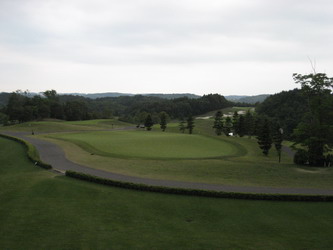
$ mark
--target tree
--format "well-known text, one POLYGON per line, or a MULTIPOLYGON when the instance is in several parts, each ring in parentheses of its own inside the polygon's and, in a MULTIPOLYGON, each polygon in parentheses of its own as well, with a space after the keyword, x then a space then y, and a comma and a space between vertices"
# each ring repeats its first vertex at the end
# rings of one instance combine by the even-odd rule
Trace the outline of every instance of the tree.
POLYGON ((249 136, 251 138, 254 134, 255 127, 255 123, 254 118, 250 110, 248 110, 245 116, 245 127, 246 129, 245 134, 249 136))
POLYGON ((65 117, 66 115, 66 120, 73 121, 82 120, 86 120, 89 118, 88 113, 88 108, 85 102, 81 101, 67 101, 64 108, 65 117))
POLYGON ((215 130, 216 135, 218 135, 218 136, 222 134, 223 128, 223 121, 222 119, 223 115, 221 111, 218 111, 217 113, 216 111, 214 123, 213 127, 215 130))
POLYGON ((238 127, 237 131, 238 129, 238 134, 241 138, 242 137, 246 134, 246 128, 245 119, 243 115, 240 115, 239 117, 237 127, 238 127))
POLYGON ((324 154, 328 146, 328 148, 333 146, 333 129, 331 125, 333 120, 333 115, 332 111, 333 101, 332 91, 333 87, 333 78, 329 78, 325 73, 314 73, 306 75, 297 74, 293 74, 294 81, 298 84, 301 84, 303 94, 307 99, 307 111, 301 123, 297 127, 294 133, 296 143, 300 143, 307 148, 308 158, 309 165, 319 166, 324 164, 324 154))
POLYGON ((238 124, 239 118, 238 113, 236 110, 233 115, 233 119, 232 121, 234 133, 235 135, 238 134, 239 130, 238 129, 238 124))
POLYGON ((187 124, 186 128, 189 130, 189 134, 192 134, 193 130, 195 126, 194 124, 194 120, 192 116, 189 116, 187 120, 187 124))
POLYGON ((267 156, 272 144, 272 138, 271 138, 269 122, 267 119, 265 119, 262 125, 260 130, 258 131, 259 133, 257 137, 257 141, 259 145, 259 146, 262 150, 263 154, 267 156))
POLYGON ((167 113, 163 111, 163 112, 160 113, 160 127, 164 133, 165 129, 166 131, 167 125, 167 113))
POLYGON ((152 114, 148 114, 145 120, 144 126, 145 125, 147 131, 150 131, 151 130, 153 125, 154 125, 151 115, 152 114))
POLYGON ((180 123, 179 124, 179 129, 183 134, 185 132, 186 128, 184 119, 181 119, 180 123))
POLYGON ((277 125, 273 130, 273 141, 275 148, 278 153, 279 160, 279 164, 281 161, 281 153, 283 137, 283 129, 279 126, 277 125))
POLYGON ((232 127, 232 121, 230 117, 227 117, 224 124, 223 131, 226 136, 230 136, 231 131, 232 127))

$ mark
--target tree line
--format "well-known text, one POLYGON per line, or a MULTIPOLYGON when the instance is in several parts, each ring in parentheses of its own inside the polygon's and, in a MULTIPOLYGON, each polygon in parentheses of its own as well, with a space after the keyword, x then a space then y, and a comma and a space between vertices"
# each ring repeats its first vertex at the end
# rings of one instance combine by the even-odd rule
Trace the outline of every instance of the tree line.
POLYGON ((196 99, 192 99, 185 97, 168 100, 152 96, 144 96, 140 95, 134 96, 107 97, 103 98, 91 99, 80 96, 66 95, 58 95, 55 90, 47 90, 40 95, 30 96, 28 92, 17 91, 10 94, 7 98, 7 104, 0 109, 0 123, 7 124, 18 122, 19 123, 35 120, 50 118, 68 120, 83 120, 118 117, 122 121, 139 124, 143 124, 149 113, 154 123, 159 122, 159 113, 164 112, 172 119, 181 119, 181 118, 200 114, 214 110, 229 107, 234 104, 226 100, 223 96, 216 94, 205 95, 196 99))
MULTIPOLYGON (((333 164, 333 157, 332 153, 333 143, 333 78, 328 77, 325 73, 315 73, 305 75, 299 74, 293 74, 294 82, 301 85, 301 89, 296 89, 289 91, 284 91, 278 94, 269 97, 261 104, 257 108, 257 113, 262 116, 274 124, 278 124, 284 130, 283 137, 295 142, 294 146, 301 145, 295 154, 294 161, 297 164, 316 166, 321 166, 333 164)), ((275 138, 271 134, 269 138, 275 138)))

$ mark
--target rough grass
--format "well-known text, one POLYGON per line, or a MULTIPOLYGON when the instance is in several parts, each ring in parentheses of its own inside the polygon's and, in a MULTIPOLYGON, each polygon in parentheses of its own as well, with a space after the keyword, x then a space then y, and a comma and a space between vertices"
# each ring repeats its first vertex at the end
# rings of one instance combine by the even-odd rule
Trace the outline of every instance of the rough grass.
POLYGON ((333 242, 331 235, 333 228, 333 203, 275 202, 219 199, 150 193, 119 189, 70 179, 35 167, 25 156, 24 147, 14 142, 0 138, 0 244, 0 249, 194 249, 331 249, 333 242))

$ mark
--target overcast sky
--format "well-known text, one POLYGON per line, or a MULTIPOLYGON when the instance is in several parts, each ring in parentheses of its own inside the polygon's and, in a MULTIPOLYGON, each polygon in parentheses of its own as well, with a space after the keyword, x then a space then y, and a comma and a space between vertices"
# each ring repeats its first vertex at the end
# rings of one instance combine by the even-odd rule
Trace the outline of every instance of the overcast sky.
POLYGON ((19 89, 37 92, 53 89, 60 93, 71 92, 89 93, 112 92, 141 93, 190 93, 201 94, 218 93, 224 95, 238 94, 242 95, 271 94, 297 87, 292 78, 293 72, 305 74, 313 72, 309 59, 316 63, 316 72, 323 72, 333 77, 333 1, 329 0, 190 0, 20 0, 0 0, 0 91, 9 92, 19 89))

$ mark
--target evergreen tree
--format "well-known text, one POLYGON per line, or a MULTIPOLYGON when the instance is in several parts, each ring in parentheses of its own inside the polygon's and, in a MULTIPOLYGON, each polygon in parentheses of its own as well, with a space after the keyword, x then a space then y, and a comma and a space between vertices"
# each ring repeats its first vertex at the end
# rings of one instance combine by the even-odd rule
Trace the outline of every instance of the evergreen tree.
POLYGON ((181 119, 180 123, 179 124, 179 129, 183 134, 185 132, 186 128, 184 119, 181 119))
POLYGON ((230 117, 227 117, 224 124, 223 131, 226 136, 230 136, 230 135, 232 128, 232 121, 230 117))
POLYGON ((272 144, 272 138, 271 138, 269 122, 267 119, 265 119, 260 130, 258 131, 259 133, 257 137, 257 141, 259 145, 259 146, 262 150, 263 154, 267 156, 272 144))
POLYGON ((245 119, 243 115, 240 115, 239 117, 237 127, 238 125, 238 134, 241 138, 242 137, 246 134, 246 128, 245 119))
POLYGON ((235 111, 233 115, 233 120, 232 120, 234 135, 238 135, 239 131, 238 126, 239 116, 237 111, 235 111))
POLYGON ((246 133, 245 131, 246 135, 247 135, 251 138, 254 134, 255 127, 255 123, 254 118, 250 110, 248 110, 245 116, 245 123, 246 133))
POLYGON ((145 120, 144 126, 145 125, 147 131, 150 131, 151 130, 153 125, 154 125, 151 115, 152 114, 148 114, 145 120))
POLYGON ((160 127, 164 133, 165 129, 166 131, 167 123, 167 116, 166 112, 161 112, 160 115, 160 127))
POLYGON ((223 128, 223 121, 222 119, 223 115, 221 111, 218 111, 217 113, 216 111, 214 123, 213 127, 215 130, 216 135, 218 135, 218 136, 222 134, 223 128))
POLYGON ((192 116, 189 116, 187 120, 187 124, 186 128, 189 130, 189 134, 192 134, 193 130, 195 126, 194 124, 194 120, 192 116))
POLYGON ((279 164, 281 161, 281 153, 283 137, 283 129, 279 126, 275 126, 273 130, 273 141, 275 148, 278 153, 279 160, 279 164))

